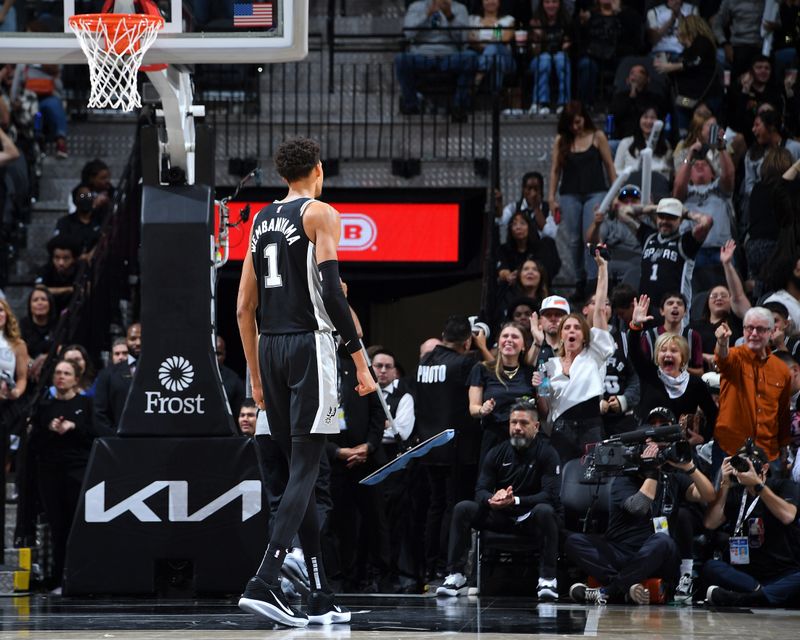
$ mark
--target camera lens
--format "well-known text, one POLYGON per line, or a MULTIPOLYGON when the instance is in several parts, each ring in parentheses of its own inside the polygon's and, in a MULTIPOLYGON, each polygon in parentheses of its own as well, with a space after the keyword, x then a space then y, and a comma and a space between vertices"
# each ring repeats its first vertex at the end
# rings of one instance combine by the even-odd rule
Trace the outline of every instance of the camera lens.
POLYGON ((746 472, 749 470, 748 459, 742 456, 735 456, 731 457, 730 462, 731 466, 738 472, 746 472))

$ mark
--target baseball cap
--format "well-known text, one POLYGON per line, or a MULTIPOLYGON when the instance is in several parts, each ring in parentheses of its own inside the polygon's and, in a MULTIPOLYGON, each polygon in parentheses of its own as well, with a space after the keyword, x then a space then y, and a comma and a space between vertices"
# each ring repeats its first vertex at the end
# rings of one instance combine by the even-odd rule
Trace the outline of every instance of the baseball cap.
POLYGON ((679 199, 670 197, 668 198, 662 198, 658 203, 656 213, 659 213, 676 217, 682 217, 683 213, 683 204, 679 199))
POLYGON ((552 309, 562 311, 566 314, 570 314, 570 307, 568 302, 564 297, 553 295, 544 299, 541 305, 540 312, 552 309))
POLYGON ((660 420, 672 424, 676 423, 676 419, 674 413, 668 408, 660 406, 652 409, 649 413, 646 422, 647 424, 651 424, 655 420, 660 420))

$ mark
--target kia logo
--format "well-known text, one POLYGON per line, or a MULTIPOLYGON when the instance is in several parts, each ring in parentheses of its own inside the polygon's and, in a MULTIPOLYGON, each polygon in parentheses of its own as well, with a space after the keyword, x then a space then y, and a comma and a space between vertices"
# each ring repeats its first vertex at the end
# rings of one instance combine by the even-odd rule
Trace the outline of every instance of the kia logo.
POLYGON ((377 237, 377 226, 373 220, 365 214, 359 213, 343 213, 341 216, 341 236, 339 246, 339 250, 346 251, 362 251, 367 249, 374 245, 377 237))

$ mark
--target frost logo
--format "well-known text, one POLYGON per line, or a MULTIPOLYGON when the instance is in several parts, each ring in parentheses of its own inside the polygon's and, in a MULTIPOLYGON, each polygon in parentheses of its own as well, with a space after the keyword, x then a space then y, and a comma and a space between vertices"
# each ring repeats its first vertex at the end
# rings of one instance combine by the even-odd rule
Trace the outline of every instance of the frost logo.
POLYGON ((194 378, 194 369, 190 362, 185 358, 181 356, 173 356, 167 358, 160 366, 158 371, 159 381, 168 391, 175 392, 183 391, 188 388, 194 378))
MULTIPOLYGON (((145 414, 204 414, 204 397, 199 394, 188 398, 164 396, 160 391, 145 391, 145 414)), ((172 356, 165 359, 159 367, 158 372, 159 381, 166 390, 173 393, 185 391, 193 382, 195 374, 192 364, 185 358, 181 356, 172 356)))
POLYGON ((373 246, 377 238, 378 231, 376 223, 367 214, 357 213, 343 213, 341 216, 341 233, 339 249, 345 251, 362 251, 368 249, 373 246))

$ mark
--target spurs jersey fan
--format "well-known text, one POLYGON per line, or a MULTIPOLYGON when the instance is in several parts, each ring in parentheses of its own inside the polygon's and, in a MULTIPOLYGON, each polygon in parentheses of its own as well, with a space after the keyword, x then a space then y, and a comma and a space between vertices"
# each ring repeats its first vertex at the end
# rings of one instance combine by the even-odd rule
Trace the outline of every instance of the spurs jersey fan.
POLYGON ((641 277, 639 291, 646 294, 654 301, 659 301, 666 292, 678 289, 688 301, 692 301, 692 276, 695 260, 702 243, 695 238, 691 230, 666 236, 646 225, 641 225, 636 233, 642 247, 641 277))
POLYGON ((318 331, 333 332, 333 326, 322 300, 322 284, 314 247, 304 231, 302 217, 306 209, 315 200, 308 198, 300 198, 286 202, 276 201, 260 211, 255 218, 250 248, 260 292, 259 305, 261 314, 260 329, 261 334, 287 334, 318 331))

